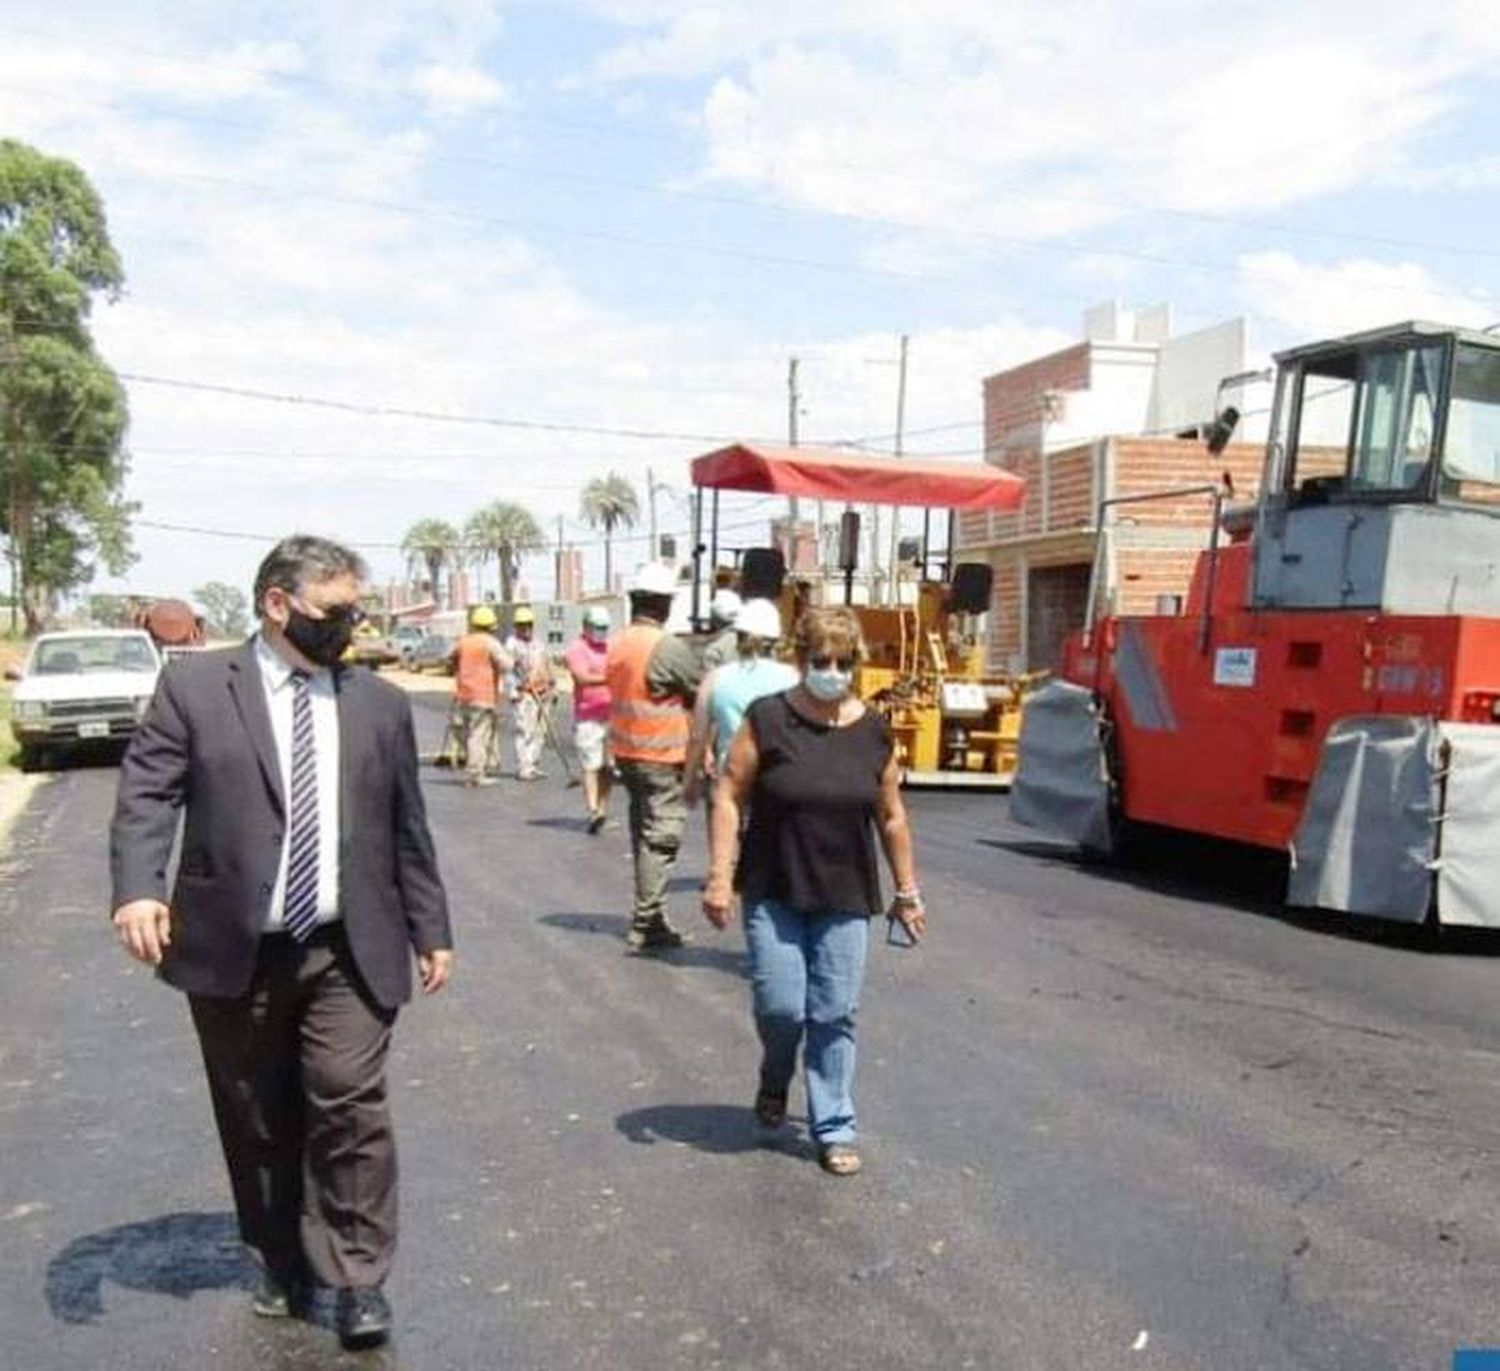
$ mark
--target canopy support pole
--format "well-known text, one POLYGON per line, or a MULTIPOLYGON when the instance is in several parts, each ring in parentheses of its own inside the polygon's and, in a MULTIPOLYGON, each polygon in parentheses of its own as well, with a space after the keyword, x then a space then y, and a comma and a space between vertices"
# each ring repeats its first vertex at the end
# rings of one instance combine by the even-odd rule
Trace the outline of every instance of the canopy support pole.
POLYGON ((702 581, 702 564, 704 547, 702 536, 703 512, 703 487, 696 487, 694 494, 693 517, 693 547, 692 551, 693 577, 691 604, 691 613, 695 631, 702 620, 700 597, 702 581))
POLYGON ((716 487, 712 491, 711 508, 710 564, 709 570, 711 578, 715 575, 718 567, 718 545, 719 523, 720 489, 716 487))

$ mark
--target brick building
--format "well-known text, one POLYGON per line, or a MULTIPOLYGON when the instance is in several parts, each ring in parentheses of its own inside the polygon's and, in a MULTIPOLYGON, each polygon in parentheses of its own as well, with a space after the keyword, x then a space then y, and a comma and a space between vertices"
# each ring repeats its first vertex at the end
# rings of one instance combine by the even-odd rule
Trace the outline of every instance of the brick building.
POLYGON ((584 572, 582 551, 574 546, 558 549, 554 554, 554 599, 560 602, 578 602, 584 595, 584 572))
MULTIPOLYGON (((1087 313, 1084 342, 984 380, 985 460, 1020 474, 1028 482, 1026 503, 1015 513, 964 513, 957 520, 957 549, 961 560, 987 560, 994 569, 994 593, 988 628, 989 665, 996 670, 1035 670, 1057 666, 1064 637, 1083 623, 1096 544, 1096 516, 1101 500, 1215 482, 1227 471, 1242 498, 1258 485, 1262 445, 1247 439, 1264 430, 1264 414, 1251 415, 1237 442, 1214 458, 1194 432, 1225 403, 1250 411, 1260 400, 1260 380, 1221 387, 1222 378, 1244 372, 1248 343, 1243 320, 1173 339, 1169 315, 1163 307, 1134 314, 1107 305, 1087 313)), ((1196 552, 1204 546, 1212 523, 1207 495, 1118 507, 1107 518, 1101 554, 1101 606, 1129 614, 1168 610, 1174 596, 1185 596, 1196 552)))

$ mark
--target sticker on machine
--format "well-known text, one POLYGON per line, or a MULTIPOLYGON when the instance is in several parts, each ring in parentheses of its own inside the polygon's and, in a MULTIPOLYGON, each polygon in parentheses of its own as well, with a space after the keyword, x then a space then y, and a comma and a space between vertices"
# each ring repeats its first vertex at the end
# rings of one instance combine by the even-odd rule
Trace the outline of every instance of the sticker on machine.
POLYGON ((1216 650, 1213 680, 1216 685, 1239 687, 1253 687, 1256 681, 1257 649, 1250 647, 1224 647, 1216 650))

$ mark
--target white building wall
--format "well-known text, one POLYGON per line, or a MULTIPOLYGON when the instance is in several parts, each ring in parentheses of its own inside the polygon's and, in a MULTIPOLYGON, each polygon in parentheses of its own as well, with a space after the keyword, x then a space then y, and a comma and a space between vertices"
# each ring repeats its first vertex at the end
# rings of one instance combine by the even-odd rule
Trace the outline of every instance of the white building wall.
POLYGON ((1112 302, 1087 311, 1084 322, 1085 336, 1092 343, 1090 387, 1085 391, 1060 393, 1040 441, 1044 451, 1057 450, 1113 434, 1173 435, 1210 423, 1224 406, 1233 405, 1243 415, 1234 439, 1262 443, 1267 435, 1273 388, 1270 379, 1248 379, 1220 388, 1227 377, 1243 375, 1259 365, 1251 357, 1248 321, 1240 317, 1178 337, 1170 337, 1171 315, 1166 305, 1131 312, 1112 302))
POLYGON ((1157 365, 1157 349, 1148 345, 1095 343, 1091 349, 1089 389, 1058 393, 1052 417, 1045 423, 1042 444, 1044 452, 1071 447, 1114 433, 1136 433, 1145 430, 1150 412, 1157 365))

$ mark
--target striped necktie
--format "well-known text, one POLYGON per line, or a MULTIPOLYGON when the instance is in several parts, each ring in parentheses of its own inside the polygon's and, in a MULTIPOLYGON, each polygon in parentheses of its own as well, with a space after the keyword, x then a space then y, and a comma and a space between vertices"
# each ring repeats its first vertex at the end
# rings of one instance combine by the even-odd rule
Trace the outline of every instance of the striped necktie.
POLYGON ((284 928, 296 941, 304 941, 318 924, 319 850, 318 795, 315 746, 308 673, 298 670, 291 674, 294 694, 291 763, 289 849, 283 912, 284 928))

